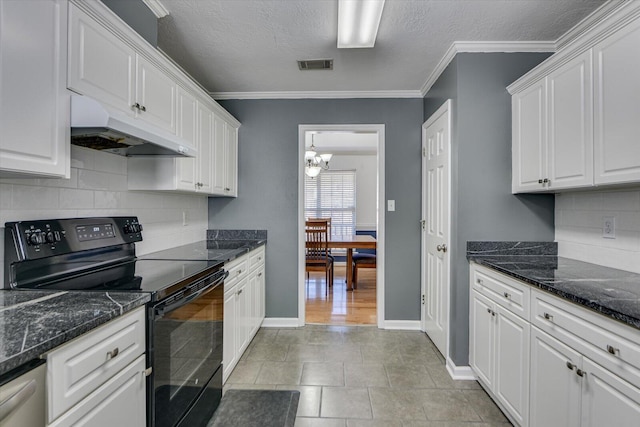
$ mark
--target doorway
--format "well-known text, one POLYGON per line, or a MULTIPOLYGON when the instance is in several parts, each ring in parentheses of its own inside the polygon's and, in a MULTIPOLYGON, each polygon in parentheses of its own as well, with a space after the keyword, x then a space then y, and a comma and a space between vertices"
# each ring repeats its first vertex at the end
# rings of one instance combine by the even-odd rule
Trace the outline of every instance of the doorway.
MULTIPOLYGON (((369 155, 376 153, 372 165, 378 170, 369 177, 375 182, 369 184, 374 185, 372 207, 374 211, 367 221, 369 232, 374 224, 374 231, 376 246, 376 269, 358 269, 358 282, 363 283, 361 295, 365 295, 365 284, 373 284, 374 288, 369 288, 368 305, 373 301, 375 305, 373 324, 383 328, 384 322, 384 155, 384 125, 299 125, 299 191, 298 258, 299 284, 298 290, 299 302, 299 326, 307 324, 307 304, 309 295, 323 302, 327 309, 336 311, 335 316, 326 316, 327 322, 317 323, 344 324, 354 324, 343 320, 347 318, 339 312, 349 309, 348 303, 358 302, 358 288, 354 291, 347 290, 344 277, 352 271, 349 267, 341 262, 343 254, 339 252, 333 254, 335 258, 333 287, 329 289, 332 299, 328 302, 326 294, 326 281, 323 274, 311 273, 309 282, 307 278, 305 256, 305 219, 310 213, 309 208, 305 209, 305 180, 304 155, 312 140, 319 153, 333 152, 334 156, 330 161, 329 171, 335 171, 338 176, 337 170, 353 170, 359 167, 349 167, 345 159, 350 156, 357 158, 364 148, 358 146, 365 140, 373 140, 373 147, 365 148, 369 155), (357 141, 347 148, 346 140, 357 141), (339 140, 344 146, 332 145, 339 140)), ((350 232, 348 226, 341 225, 346 232, 350 232)), ((328 173, 324 180, 331 180, 328 173)), ((354 234, 358 226, 354 224, 354 234)), ((309 309, 316 310, 320 305, 309 309)))

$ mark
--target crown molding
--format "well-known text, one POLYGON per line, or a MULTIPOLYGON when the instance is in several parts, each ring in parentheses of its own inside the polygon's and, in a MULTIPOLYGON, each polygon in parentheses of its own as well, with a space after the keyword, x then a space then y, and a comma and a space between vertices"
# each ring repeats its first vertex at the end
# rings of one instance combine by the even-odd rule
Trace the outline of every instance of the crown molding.
POLYGON ((556 52, 556 41, 525 41, 503 42, 486 42, 464 41, 453 42, 434 70, 420 89, 420 92, 423 98, 447 67, 453 59, 459 53, 502 53, 525 52, 556 52))
POLYGON ((618 0, 611 0, 606 2, 569 30, 558 38, 555 42, 557 50, 563 49, 566 46, 576 40, 618 9, 625 6, 625 2, 618 0))
POLYGON ((210 96, 217 100, 244 99, 342 99, 365 98, 422 98, 423 96, 419 90, 400 90, 398 91, 283 91, 261 92, 209 92, 210 96))
POLYGON ((158 19, 162 18, 169 15, 170 14, 168 10, 160 1, 161 0, 143 0, 143 1, 155 15, 158 19))

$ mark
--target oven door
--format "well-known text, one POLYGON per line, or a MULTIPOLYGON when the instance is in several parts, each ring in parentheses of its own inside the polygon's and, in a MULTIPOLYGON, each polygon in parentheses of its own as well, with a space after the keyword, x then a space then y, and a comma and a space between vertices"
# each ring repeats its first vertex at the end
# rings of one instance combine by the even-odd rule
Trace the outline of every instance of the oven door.
POLYGON ((221 368, 223 349, 223 305, 224 279, 228 273, 221 270, 187 287, 176 296, 172 297, 160 302, 151 308, 150 342, 153 371, 149 390, 153 390, 149 408, 151 424, 157 427, 174 427, 188 412, 192 417, 194 408, 206 408, 202 418, 208 420, 216 409, 221 397, 222 384, 212 384, 214 375, 221 368))

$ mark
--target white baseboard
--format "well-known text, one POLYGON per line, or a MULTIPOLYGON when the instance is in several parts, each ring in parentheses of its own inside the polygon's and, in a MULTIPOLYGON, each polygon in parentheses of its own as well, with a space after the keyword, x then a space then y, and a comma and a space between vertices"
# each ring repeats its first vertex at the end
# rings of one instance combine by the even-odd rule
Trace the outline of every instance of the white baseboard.
POLYGON ((299 318, 265 318, 262 323, 261 327, 270 328, 296 328, 300 326, 299 318))
POLYGON ((470 366, 456 366, 454 362, 449 358, 447 358, 446 363, 446 367, 452 379, 457 380, 478 380, 475 374, 470 366))
POLYGON ((385 320, 383 324, 383 329, 396 330, 417 330, 417 331, 421 330, 420 320, 411 321, 409 320, 385 320))

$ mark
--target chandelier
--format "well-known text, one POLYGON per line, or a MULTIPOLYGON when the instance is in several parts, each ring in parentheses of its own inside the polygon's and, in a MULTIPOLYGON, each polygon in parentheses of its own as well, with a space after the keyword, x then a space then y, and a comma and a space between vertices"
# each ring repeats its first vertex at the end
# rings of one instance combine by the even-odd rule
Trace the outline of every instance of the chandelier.
POLYGON ((312 133, 312 141, 311 145, 305 152, 304 162, 305 164, 305 174, 311 178, 315 177, 323 170, 329 169, 329 162, 333 155, 329 153, 322 154, 318 154, 315 147, 312 133))

